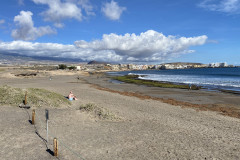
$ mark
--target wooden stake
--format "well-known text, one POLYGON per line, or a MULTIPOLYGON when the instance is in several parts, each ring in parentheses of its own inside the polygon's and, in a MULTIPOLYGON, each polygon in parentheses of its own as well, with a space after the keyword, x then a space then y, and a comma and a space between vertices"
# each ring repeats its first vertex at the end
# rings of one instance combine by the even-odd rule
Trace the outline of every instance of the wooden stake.
POLYGON ((35 109, 33 109, 32 114, 32 123, 34 126, 35 122, 35 109))
POLYGON ((25 94, 25 98, 24 105, 28 104, 27 103, 27 90, 25 94))
POLYGON ((54 149, 53 147, 54 152, 54 156, 58 157, 58 143, 57 138, 54 138, 53 143, 54 149))

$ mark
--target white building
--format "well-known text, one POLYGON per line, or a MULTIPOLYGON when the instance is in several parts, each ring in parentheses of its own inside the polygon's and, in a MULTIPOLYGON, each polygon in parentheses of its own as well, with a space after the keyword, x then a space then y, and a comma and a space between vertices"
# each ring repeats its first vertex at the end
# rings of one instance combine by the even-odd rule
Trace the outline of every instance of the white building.
POLYGON ((77 71, 78 70, 81 70, 81 66, 76 66, 77 71))

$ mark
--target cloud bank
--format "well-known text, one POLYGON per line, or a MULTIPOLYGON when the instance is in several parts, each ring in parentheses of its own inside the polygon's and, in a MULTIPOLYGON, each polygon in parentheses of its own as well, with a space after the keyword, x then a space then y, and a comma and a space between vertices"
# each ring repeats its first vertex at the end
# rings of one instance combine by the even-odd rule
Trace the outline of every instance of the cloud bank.
POLYGON ((102 9, 101 9, 105 16, 111 20, 119 20, 122 13, 122 12, 126 10, 126 7, 122 7, 118 5, 118 3, 113 0, 109 3, 107 2, 103 5, 102 9))
POLYGON ((55 43, 35 43, 23 41, 4 42, 0 42, 0 51, 7 53, 16 53, 22 55, 35 56, 68 58, 81 59, 87 61, 93 60, 113 62, 158 62, 180 56, 180 55, 194 52, 188 48, 192 46, 202 45, 206 43, 207 37, 206 35, 195 37, 184 37, 166 36, 161 33, 151 30, 139 34, 141 35, 131 34, 119 35, 115 34, 103 35, 102 39, 89 42, 82 40, 76 41, 74 45, 67 45, 55 43))
POLYGON ((239 14, 240 12, 240 0, 205 0, 199 4, 199 8, 200 7, 207 9, 211 11, 215 11, 222 12, 230 14, 239 14))
POLYGON ((16 40, 34 40, 38 38, 39 37, 44 36, 42 35, 52 34, 56 33, 56 31, 52 29, 52 28, 48 26, 40 27, 34 27, 34 23, 32 19, 32 12, 28 11, 22 11, 19 13, 21 14, 14 17, 14 22, 16 23, 17 27, 17 29, 13 30, 12 33, 12 37, 16 40))
POLYGON ((44 18, 45 21, 53 22, 56 27, 62 28, 64 25, 62 22, 63 20, 68 19, 75 19, 79 21, 82 21, 83 18, 82 9, 83 8, 87 14, 88 15, 93 15, 92 8, 93 8, 88 1, 89 0, 77 0, 79 1, 73 0, 69 0, 65 2, 61 2, 61 0, 31 0, 36 4, 48 5, 48 9, 47 10, 42 12, 41 14, 44 18))
POLYGON ((170 57, 172 57, 183 54, 192 52, 192 50, 188 50, 189 47, 198 45, 202 45, 206 43, 207 37, 206 35, 195 37, 189 37, 191 38, 182 37, 178 38, 174 36, 166 36, 161 33, 151 30, 147 30, 149 31, 139 34, 141 35, 132 34, 118 35, 114 34, 104 35, 101 40, 96 40, 91 42, 87 42, 82 40, 80 41, 76 41, 75 44, 78 48, 91 49, 95 51, 112 51, 118 55, 122 57, 123 60, 128 61, 160 61, 170 57))
POLYGON ((112 61, 119 62, 122 60, 121 57, 110 51, 94 51, 90 49, 86 49, 78 48, 74 45, 67 45, 55 43, 37 43, 22 41, 14 41, 10 42, 0 42, 0 52, 7 53, 13 53, 26 56, 45 57, 61 58, 65 58, 77 60, 77 59, 87 61, 93 60, 106 61, 112 61))

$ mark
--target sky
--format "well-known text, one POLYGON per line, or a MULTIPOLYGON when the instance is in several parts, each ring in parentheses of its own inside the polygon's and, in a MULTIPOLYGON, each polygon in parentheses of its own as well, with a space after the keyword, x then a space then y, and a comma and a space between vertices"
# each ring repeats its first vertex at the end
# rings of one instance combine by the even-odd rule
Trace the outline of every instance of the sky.
POLYGON ((0 53, 8 54, 11 53, 28 56, 48 57, 69 58, 87 61, 95 60, 116 63, 131 63, 156 64, 170 62, 196 62, 208 64, 214 62, 226 62, 229 64, 240 65, 240 0, 131 0, 5 0, 0 2, 0 53))

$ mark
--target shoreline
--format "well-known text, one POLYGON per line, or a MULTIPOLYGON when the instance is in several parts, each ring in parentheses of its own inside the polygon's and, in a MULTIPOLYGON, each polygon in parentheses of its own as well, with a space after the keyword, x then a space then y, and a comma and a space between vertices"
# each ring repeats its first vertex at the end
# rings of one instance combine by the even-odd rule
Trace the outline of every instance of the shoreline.
MULTIPOLYGON (((158 83, 174 85, 181 86, 187 86, 188 87, 179 88, 180 89, 196 90, 200 90, 214 92, 221 92, 231 94, 240 95, 240 91, 236 90, 227 89, 223 89, 211 88, 212 87, 208 88, 206 86, 196 85, 194 84, 190 86, 194 86, 194 89, 189 89, 188 86, 189 85, 185 83, 181 83, 166 81, 160 81, 144 79, 137 78, 137 80, 145 81, 146 82, 150 82, 158 84, 158 83)), ((123 83, 129 83, 129 82, 118 80, 120 79, 115 79, 114 76, 109 76, 114 78, 112 79, 123 83)), ((179 87, 159 87, 162 88, 177 88, 179 87)), ((139 84, 137 83, 131 82, 134 84, 139 84)), ((120 77, 125 77, 123 76, 117 76, 120 77)), ((140 85, 145 85, 144 83, 140 85)), ((149 86, 151 86, 150 84, 149 86)), ((154 87, 154 84, 153 85, 154 87)))
POLYGON ((175 106, 180 106, 183 108, 187 107, 188 108, 192 108, 196 110, 205 111, 214 111, 227 116, 238 118, 240 119, 240 105, 239 94, 227 93, 223 92, 209 91, 203 89, 199 90, 192 90, 173 88, 163 88, 136 84, 132 83, 115 83, 110 81, 112 76, 105 73, 97 73, 83 79, 86 83, 91 84, 92 87, 97 89, 110 92, 132 97, 136 97, 140 99, 146 100, 148 99, 155 100, 175 106), (168 93, 164 95, 162 95, 163 93, 168 93), (124 89, 118 89, 122 87, 124 89), (161 94, 161 96, 157 95, 161 94))
MULTIPOLYGON (((170 80, 163 77, 163 78, 159 79, 159 76, 157 79, 153 77, 145 78, 143 77, 148 77, 148 75, 154 74, 158 74, 154 69, 152 73, 151 71, 153 70, 147 70, 151 72, 137 71, 135 73, 135 70, 131 71, 126 71, 128 72, 122 71, 115 71, 119 74, 114 74, 106 72, 109 76, 120 77, 123 79, 122 77, 125 77, 130 75, 128 74, 139 76, 138 80, 140 80, 148 82, 150 81, 160 83, 166 83, 180 85, 184 86, 184 85, 188 86, 190 85, 199 87, 199 89, 209 90, 210 91, 223 92, 227 93, 238 94, 240 95, 240 87, 229 85, 231 84, 226 84, 222 82, 217 80, 218 85, 214 82, 207 80, 205 83, 200 77, 200 80, 196 79, 193 79, 193 82, 188 82, 188 80, 182 79, 181 74, 180 76, 180 80, 176 81, 175 78, 175 71, 180 70, 182 70, 183 71, 179 73, 187 73, 186 75, 184 74, 184 76, 188 76, 188 75, 192 74, 191 68, 190 71, 185 72, 184 69, 174 69, 169 72, 170 73, 174 73, 174 74, 170 74, 170 80)), ((159 73, 162 73, 163 71, 163 75, 165 75, 165 71, 164 73, 163 70, 158 70, 160 71, 159 73)), ((201 70, 201 74, 205 73, 204 69, 202 72, 201 70)), ((233 80, 232 83, 235 83, 235 80, 233 80)), ((208 73, 209 71, 205 72, 208 73)), ((204 75, 207 76, 208 74, 204 75)), ((195 75, 196 74, 192 75, 195 76, 195 75)))
MULTIPOLYGON (((211 92, 215 92, 220 93, 218 92, 229 94, 239 95, 240 97, 240 91, 236 90, 226 89, 207 88, 204 86, 192 84, 195 85, 197 87, 199 87, 199 90, 204 91, 211 92)), ((118 71, 103 71, 105 72, 100 71, 98 72, 91 73, 87 72, 90 73, 88 74, 93 76, 94 75, 98 77, 107 77, 115 81, 117 81, 123 83, 129 83, 127 82, 121 81, 116 79, 112 79, 112 78, 117 76, 113 75, 112 75, 107 72, 120 72, 118 71)), ((182 83, 178 83, 167 81, 159 81, 153 80, 139 79, 138 77, 139 80, 148 81, 156 82, 173 84, 180 85, 187 85, 189 84, 182 83)), ((119 75, 119 77, 122 76, 120 77, 125 76, 127 75, 125 75, 119 75)), ((135 71, 133 70, 126 70, 129 71, 135 71)), ((113 81, 112 83, 114 83, 113 81)), ((133 82, 132 84, 134 84, 133 82)), ((143 83, 142 85, 144 85, 143 83)), ((163 86, 162 88, 164 88, 163 86)))

